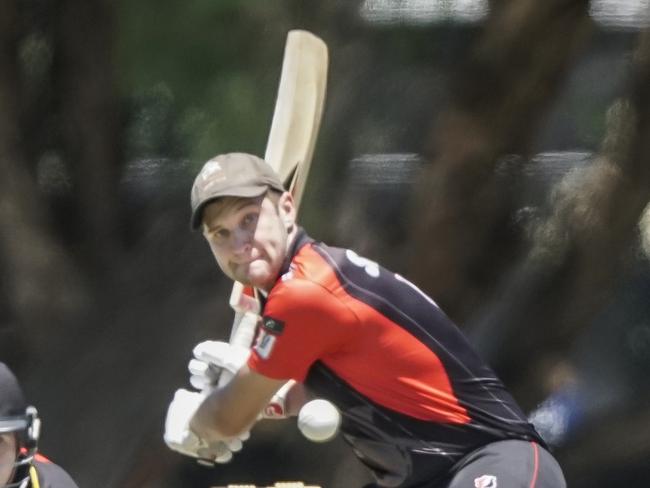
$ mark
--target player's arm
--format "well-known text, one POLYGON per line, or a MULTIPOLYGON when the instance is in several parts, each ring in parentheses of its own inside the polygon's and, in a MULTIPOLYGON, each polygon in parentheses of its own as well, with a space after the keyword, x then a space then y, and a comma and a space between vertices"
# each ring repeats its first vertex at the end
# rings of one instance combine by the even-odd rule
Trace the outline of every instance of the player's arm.
POLYGON ((190 427, 198 436, 207 440, 215 440, 238 435, 251 427, 273 396, 287 381, 274 379, 262 375, 252 370, 245 364, 229 383, 212 391, 205 399, 194 415, 190 423, 190 427))
POLYGON ((297 417, 301 409, 305 404, 314 399, 314 395, 310 393, 302 383, 291 381, 286 387, 285 391, 280 390, 274 397, 269 405, 274 405, 276 397, 280 396, 282 397, 277 400, 283 402, 282 411, 285 417, 297 417))

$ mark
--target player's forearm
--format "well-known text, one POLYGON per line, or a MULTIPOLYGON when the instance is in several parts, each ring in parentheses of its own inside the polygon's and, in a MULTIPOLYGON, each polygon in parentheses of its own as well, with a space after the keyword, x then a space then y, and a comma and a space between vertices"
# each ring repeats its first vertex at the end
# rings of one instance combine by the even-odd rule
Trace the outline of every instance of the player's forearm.
POLYGON ((215 440, 238 435, 247 430, 255 421, 256 415, 246 415, 244 409, 238 409, 229 405, 227 387, 223 387, 215 390, 204 400, 190 422, 191 429, 200 437, 209 440, 215 440))
POLYGON ((265 377, 250 370, 247 366, 243 366, 229 383, 212 391, 201 404, 190 423, 191 428, 198 435, 206 439, 215 439, 236 436, 249 429, 254 423, 275 392, 284 384, 287 380, 277 380, 265 377))

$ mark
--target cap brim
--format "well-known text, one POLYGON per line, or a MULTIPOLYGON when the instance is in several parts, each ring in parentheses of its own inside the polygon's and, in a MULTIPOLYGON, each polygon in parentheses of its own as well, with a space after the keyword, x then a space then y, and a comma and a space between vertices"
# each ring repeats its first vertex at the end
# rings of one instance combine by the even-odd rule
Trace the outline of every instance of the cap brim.
POLYGON ((208 197, 201 201, 193 211, 191 218, 191 230, 196 230, 200 227, 204 208, 209 204, 220 198, 227 197, 253 198, 260 196, 266 192, 270 188, 266 186, 262 187, 256 185, 254 186, 249 186, 239 187, 222 191, 208 197))

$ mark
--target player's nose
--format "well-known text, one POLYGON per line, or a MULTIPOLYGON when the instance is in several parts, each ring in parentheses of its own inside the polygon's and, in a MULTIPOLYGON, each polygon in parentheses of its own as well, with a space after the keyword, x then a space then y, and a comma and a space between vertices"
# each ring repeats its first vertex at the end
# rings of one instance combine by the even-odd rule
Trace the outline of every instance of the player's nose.
POLYGON ((232 232, 230 242, 231 252, 236 255, 240 256, 250 254, 252 247, 253 233, 244 229, 237 228, 232 232))

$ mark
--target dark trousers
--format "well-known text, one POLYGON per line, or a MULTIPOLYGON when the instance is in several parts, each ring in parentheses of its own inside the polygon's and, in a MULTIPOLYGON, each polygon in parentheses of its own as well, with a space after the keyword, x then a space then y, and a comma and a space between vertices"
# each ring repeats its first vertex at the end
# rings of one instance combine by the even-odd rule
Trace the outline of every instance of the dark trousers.
POLYGON ((447 484, 443 484, 438 488, 566 488, 566 483, 560 466, 551 454, 537 443, 519 440, 506 440, 489 444, 472 452, 464 458, 454 467, 451 479, 447 484))

